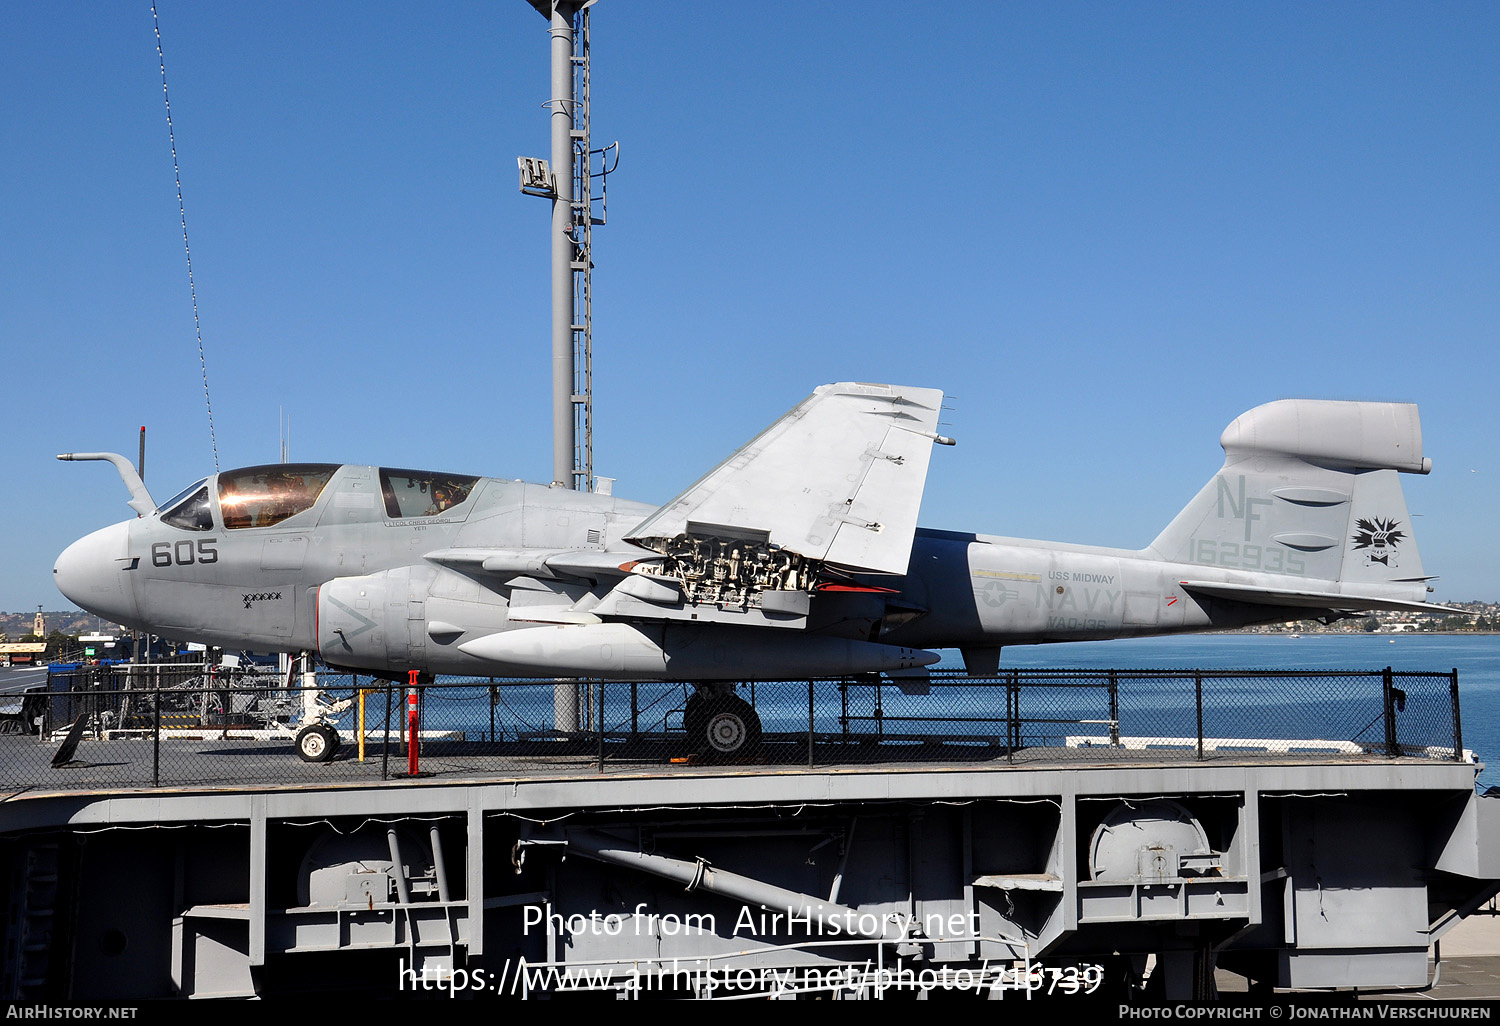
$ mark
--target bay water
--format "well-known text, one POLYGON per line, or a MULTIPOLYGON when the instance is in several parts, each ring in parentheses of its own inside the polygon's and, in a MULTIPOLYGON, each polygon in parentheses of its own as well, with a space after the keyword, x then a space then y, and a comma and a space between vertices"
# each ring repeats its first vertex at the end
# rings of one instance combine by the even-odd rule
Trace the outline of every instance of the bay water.
MULTIPOLYGON (((1193 731, 1192 671, 1352 671, 1376 675, 1382 670, 1443 674, 1458 670, 1463 743, 1485 766, 1477 780, 1478 787, 1500 786, 1500 635, 1468 634, 1218 634, 1006 647, 1000 670, 1167 670, 1188 676, 1171 683, 1132 682, 1121 690, 1122 732, 1189 736, 1193 731)), ((1212 684, 1213 709, 1205 712, 1205 734, 1228 737, 1345 738, 1381 742, 1379 679, 1360 682, 1357 696, 1336 682, 1244 678, 1212 684)), ((430 728, 463 730, 476 738, 486 737, 493 725, 497 736, 513 737, 522 732, 547 732, 553 717, 551 687, 500 688, 490 723, 483 689, 433 694, 423 721, 430 728)), ((961 680, 921 698, 902 696, 895 687, 884 688, 887 716, 996 716, 997 691, 964 688, 961 680)), ((1446 682, 1429 680, 1413 693, 1402 723, 1440 726, 1401 735, 1409 743, 1452 745, 1446 682)), ((759 685, 755 704, 768 733, 805 731, 807 722, 806 692, 799 686, 759 685)), ((681 729, 681 712, 690 689, 686 685, 644 684, 635 689, 641 730, 681 729)), ((627 695, 614 685, 606 704, 610 730, 622 730, 631 723, 627 695)), ((1081 718, 1107 715, 1098 690, 1076 700, 1093 704, 1075 711, 1081 718)), ((837 729, 837 697, 824 693, 835 707, 818 715, 821 729, 837 729)), ((1080 725, 1058 729, 1063 733, 1103 733, 1105 727, 1080 725)), ((961 669, 958 652, 945 652, 940 668, 961 669)), ((1027 692, 1028 715, 1039 715, 1033 692, 1027 692)), ((1048 698, 1064 704, 1075 699, 1054 693, 1048 698)), ((970 727, 978 732, 999 732, 1000 726, 970 727)), ((904 729, 896 721, 886 720, 888 729, 904 729)))
MULTIPOLYGON (((1002 668, 1032 668, 1218 670, 1324 670, 1448 672, 1458 670, 1463 744, 1486 766, 1478 780, 1479 788, 1500 784, 1500 634, 1315 634, 1295 636, 1284 634, 1216 634, 1009 647, 1003 651, 1002 668)), ((1267 701, 1290 700, 1277 698, 1267 688, 1267 701)))

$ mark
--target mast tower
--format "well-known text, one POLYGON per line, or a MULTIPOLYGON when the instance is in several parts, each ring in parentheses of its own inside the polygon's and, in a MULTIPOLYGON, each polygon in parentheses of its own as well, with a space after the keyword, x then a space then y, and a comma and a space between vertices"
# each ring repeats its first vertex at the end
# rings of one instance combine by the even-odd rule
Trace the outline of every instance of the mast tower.
POLYGON ((592 227, 606 223, 605 184, 618 161, 618 142, 596 151, 591 147, 589 68, 589 9, 595 0, 527 0, 549 23, 552 95, 548 102, 551 131, 550 159, 518 157, 521 192, 552 199, 551 235, 553 483, 582 491, 594 489, 592 445, 592 227), (598 196, 594 195, 594 179, 598 179, 598 196))

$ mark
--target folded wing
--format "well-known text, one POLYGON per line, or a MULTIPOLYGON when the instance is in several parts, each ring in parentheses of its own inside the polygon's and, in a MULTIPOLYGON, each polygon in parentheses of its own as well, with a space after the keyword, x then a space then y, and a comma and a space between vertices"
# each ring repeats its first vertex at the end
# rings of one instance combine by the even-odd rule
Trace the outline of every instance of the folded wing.
POLYGON ((907 571, 933 441, 953 444, 935 433, 943 395, 939 390, 879 384, 841 383, 823 387, 606 549, 454 548, 426 554, 430 562, 497 578, 509 594, 509 621, 588 626, 608 621, 677 622, 694 632, 713 624, 798 630, 809 626, 815 600, 836 619, 875 622, 883 615, 882 589, 850 584, 849 572, 901 575, 907 571))
POLYGON ((883 384, 839 383, 819 387, 812 395, 634 529, 627 537, 642 546, 665 554, 702 540, 759 544, 822 564, 897 575, 906 573, 933 441, 951 442, 935 433, 943 395, 940 390, 883 384))

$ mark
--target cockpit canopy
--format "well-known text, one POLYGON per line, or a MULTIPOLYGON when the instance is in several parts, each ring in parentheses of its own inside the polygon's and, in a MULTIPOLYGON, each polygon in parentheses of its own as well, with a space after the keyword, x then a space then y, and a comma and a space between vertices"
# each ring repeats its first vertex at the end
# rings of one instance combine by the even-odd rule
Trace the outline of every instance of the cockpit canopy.
POLYGON ((379 473, 386 515, 393 519, 438 515, 466 500, 479 478, 472 476, 441 474, 415 470, 382 468, 379 473))
POLYGON ((218 483, 218 493, 225 529, 234 529, 271 526, 312 507, 339 466, 332 464, 273 464, 220 473, 218 483))
MULTIPOLYGON (((313 507, 341 465, 308 463, 263 465, 222 472, 217 479, 217 497, 224 528, 231 530, 272 526, 313 507)), ((437 516, 468 500, 480 477, 404 469, 378 468, 385 514, 390 520, 437 516)), ((199 480, 160 506, 161 522, 186 531, 208 531, 214 528, 214 487, 210 478, 199 480)))

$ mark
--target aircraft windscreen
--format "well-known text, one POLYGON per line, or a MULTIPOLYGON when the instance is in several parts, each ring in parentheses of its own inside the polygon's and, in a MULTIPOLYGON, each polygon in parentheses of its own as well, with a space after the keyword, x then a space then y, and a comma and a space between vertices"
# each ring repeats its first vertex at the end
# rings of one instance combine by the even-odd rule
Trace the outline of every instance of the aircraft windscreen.
POLYGON ((207 531, 213 529, 212 506, 206 482, 187 498, 179 503, 174 502, 165 507, 161 517, 162 522, 181 529, 193 531, 207 531))
POLYGON ((159 511, 168 511, 208 482, 208 478, 201 478, 185 488, 157 507, 159 511))
POLYGON ((219 478, 218 491, 225 529, 233 529, 271 526, 312 507, 338 467, 330 464, 275 464, 248 468, 222 473, 219 478))
POLYGON ((453 475, 411 470, 381 468, 380 477, 386 512, 390 518, 406 518, 438 515, 466 500, 479 478, 474 476, 453 475))

